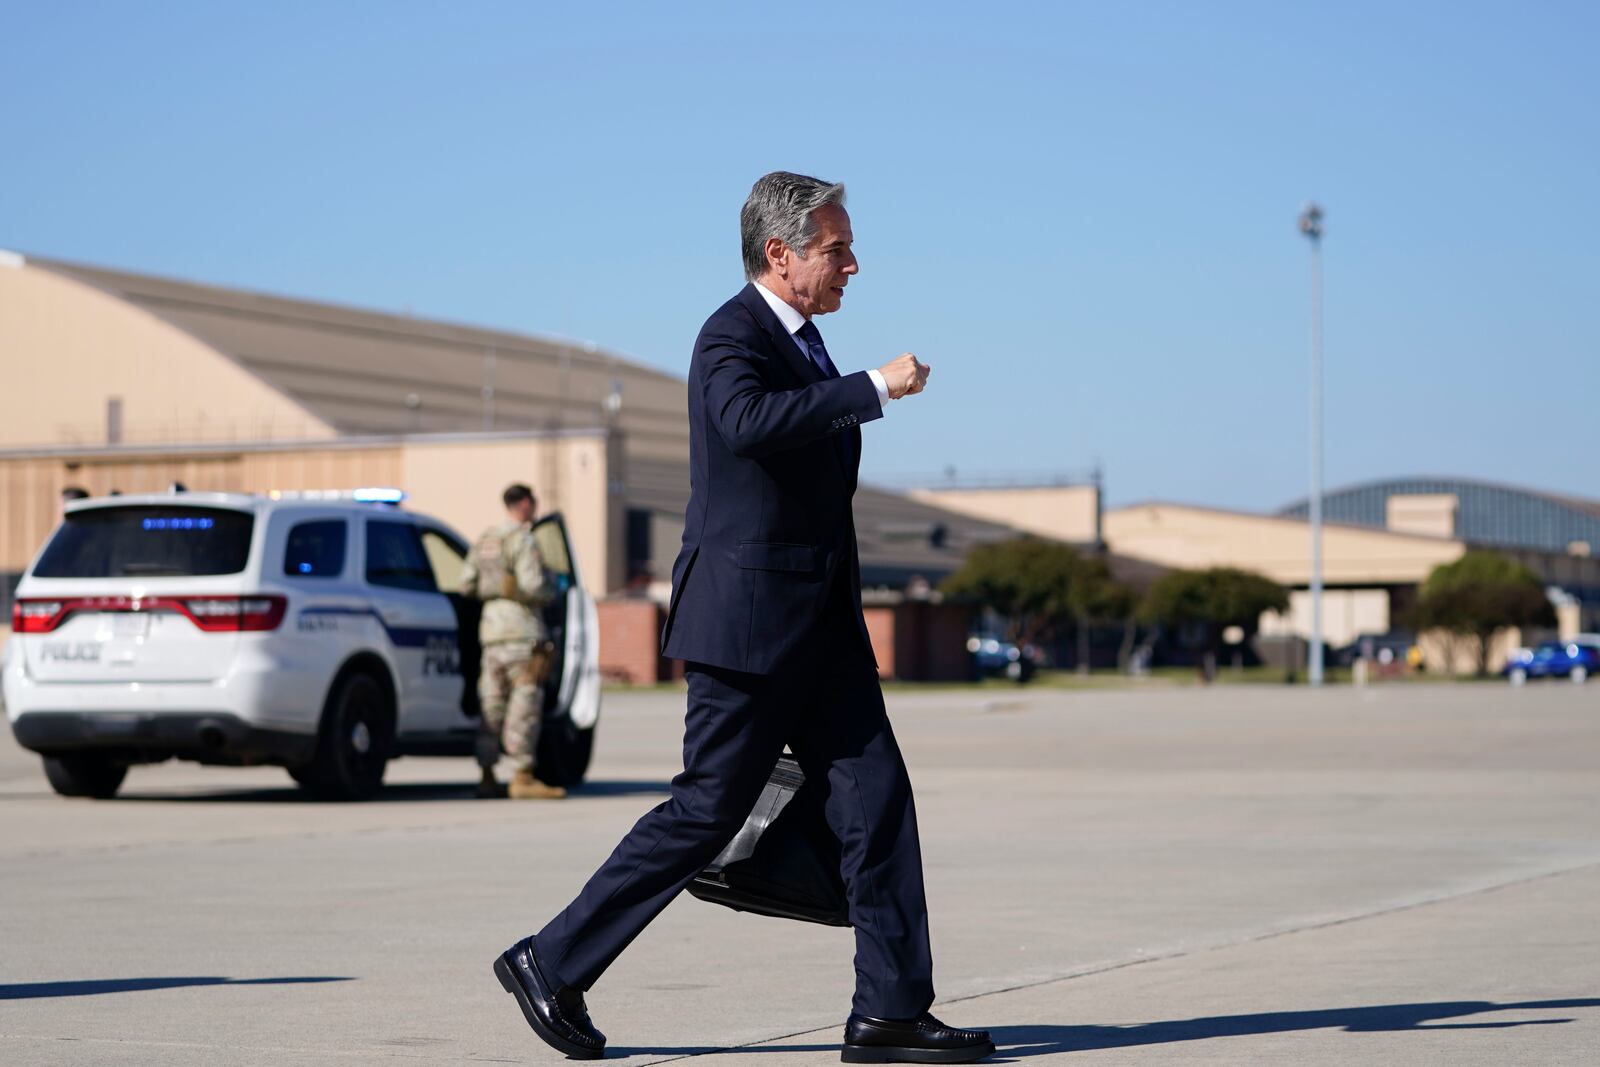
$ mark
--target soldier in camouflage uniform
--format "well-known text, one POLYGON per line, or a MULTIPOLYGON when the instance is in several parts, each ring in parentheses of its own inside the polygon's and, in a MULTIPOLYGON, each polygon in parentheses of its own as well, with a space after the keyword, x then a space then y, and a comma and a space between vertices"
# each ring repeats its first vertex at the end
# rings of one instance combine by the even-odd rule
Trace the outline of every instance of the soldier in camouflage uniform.
POLYGON ((507 520, 483 532, 469 555, 461 577, 462 594, 483 601, 480 631, 482 662, 479 683, 481 714, 477 753, 483 776, 478 791, 480 797, 509 796, 516 799, 552 799, 564 796, 566 790, 543 783, 533 775, 543 703, 542 683, 551 658, 548 637, 539 609, 556 595, 530 529, 537 505, 531 488, 516 483, 503 492, 507 520), (492 770, 502 751, 514 762, 514 778, 503 791, 492 770))

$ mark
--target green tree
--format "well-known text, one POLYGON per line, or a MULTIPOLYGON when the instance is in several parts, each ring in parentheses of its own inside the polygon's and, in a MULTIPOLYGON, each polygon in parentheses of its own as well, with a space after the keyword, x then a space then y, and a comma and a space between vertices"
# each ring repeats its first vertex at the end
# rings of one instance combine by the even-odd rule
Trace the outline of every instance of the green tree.
POLYGON ((1066 544, 1030 537, 979 545, 970 551, 961 568, 947 578, 941 588, 948 597, 982 604, 1007 619, 1007 638, 1019 642, 1038 642, 1057 632, 1069 622, 1077 629, 1079 670, 1087 671, 1090 629, 1093 625, 1132 620, 1135 595, 1113 577, 1103 557, 1086 554, 1066 544))
POLYGON ((1201 674, 1207 682, 1214 678, 1216 658, 1225 628, 1238 625, 1248 639, 1256 630, 1263 611, 1286 611, 1289 597, 1280 585, 1259 574, 1232 568, 1213 568, 1204 570, 1175 570, 1159 578, 1149 589, 1140 607, 1140 615, 1147 621, 1175 627, 1183 644, 1203 652, 1201 674))
MULTIPOLYGON (((1133 591, 1113 577, 1106 560, 1098 556, 1081 557, 1068 591, 1067 602, 1074 619, 1077 636, 1077 670, 1080 675, 1089 674, 1090 640, 1092 627, 1098 624, 1120 623, 1130 631, 1136 606, 1133 591)), ((1124 645, 1130 645, 1131 633, 1125 632, 1124 645)))
POLYGON ((1507 627, 1554 625, 1554 614, 1539 578, 1531 569, 1497 552, 1478 550, 1469 552, 1455 561, 1435 567, 1422 586, 1411 620, 1417 630, 1439 629, 1473 641, 1477 673, 1481 676, 1487 675, 1491 643, 1496 632, 1507 627))
POLYGON ((1071 616, 1070 589, 1083 559, 1077 550, 1065 544, 1031 537, 977 545, 970 550, 961 567, 945 579, 940 588, 947 597, 981 604, 1007 618, 1007 639, 1019 642, 1037 641, 1071 616))

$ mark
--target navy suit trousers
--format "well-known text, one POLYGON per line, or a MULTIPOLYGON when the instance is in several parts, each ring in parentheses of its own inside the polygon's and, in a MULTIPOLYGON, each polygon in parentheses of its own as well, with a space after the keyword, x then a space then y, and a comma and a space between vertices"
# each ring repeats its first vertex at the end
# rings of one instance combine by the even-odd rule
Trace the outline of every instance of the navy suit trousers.
POLYGON ((842 871, 856 937, 854 1011, 878 1018, 918 1018, 933 1003, 932 966, 919 840, 910 780, 885 712, 879 680, 848 598, 834 594, 822 622, 791 659, 772 674, 756 675, 689 663, 683 771, 672 780, 670 798, 638 821, 572 903, 536 936, 535 947, 553 982, 588 990, 618 955, 730 840, 746 819, 786 743, 810 780, 826 782, 826 817, 842 845, 842 871))

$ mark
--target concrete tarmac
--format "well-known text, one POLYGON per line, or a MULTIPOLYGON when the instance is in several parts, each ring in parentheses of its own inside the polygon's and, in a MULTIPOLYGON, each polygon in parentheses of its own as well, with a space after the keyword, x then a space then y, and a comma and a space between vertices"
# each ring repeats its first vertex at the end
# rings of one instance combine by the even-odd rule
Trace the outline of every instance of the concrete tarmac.
MULTIPOLYGON (((1081 1064, 1600 1064, 1600 685, 1552 685, 1406 684, 1313 692, 1264 686, 1152 691, 894 690, 888 703, 919 794, 941 1013, 952 1024, 992 1027, 1003 1059, 1081 1064)), ((0 738, 0 1064, 172 1065, 557 1063, 489 973, 493 956, 559 909, 637 817, 660 800, 679 759, 682 693, 608 693, 590 783, 565 802, 474 802, 467 761, 408 759, 392 765, 385 800, 356 806, 305 802, 282 771, 169 764, 132 770, 119 800, 99 802, 54 797, 32 756, 0 738)), ((833 1063, 851 988, 851 932, 743 915, 683 897, 646 931, 588 997, 614 1057, 639 1065, 692 1056, 708 1067, 833 1063)))

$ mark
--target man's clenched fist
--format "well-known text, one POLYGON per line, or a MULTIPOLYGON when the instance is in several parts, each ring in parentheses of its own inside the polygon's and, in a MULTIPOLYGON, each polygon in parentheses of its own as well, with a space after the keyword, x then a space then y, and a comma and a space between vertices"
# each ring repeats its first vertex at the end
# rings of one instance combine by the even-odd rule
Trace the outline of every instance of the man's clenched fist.
POLYGON ((931 369, 929 365, 919 362, 913 353, 902 354, 880 368, 891 399, 896 399, 923 391, 931 369))

